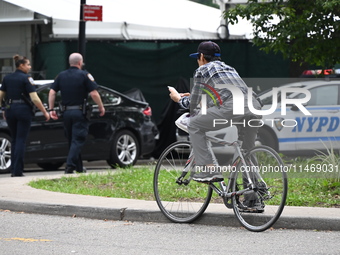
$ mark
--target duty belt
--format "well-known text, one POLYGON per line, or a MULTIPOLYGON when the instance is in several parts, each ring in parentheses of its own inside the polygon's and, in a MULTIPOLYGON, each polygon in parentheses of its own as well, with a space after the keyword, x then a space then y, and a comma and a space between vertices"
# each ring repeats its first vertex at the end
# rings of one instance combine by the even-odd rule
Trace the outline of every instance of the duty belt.
POLYGON ((82 110, 83 106, 81 105, 77 105, 73 106, 63 106, 64 108, 64 110, 74 110, 79 109, 77 110, 82 110))
POLYGON ((24 100, 20 99, 9 99, 8 102, 8 104, 17 104, 26 103, 24 100))

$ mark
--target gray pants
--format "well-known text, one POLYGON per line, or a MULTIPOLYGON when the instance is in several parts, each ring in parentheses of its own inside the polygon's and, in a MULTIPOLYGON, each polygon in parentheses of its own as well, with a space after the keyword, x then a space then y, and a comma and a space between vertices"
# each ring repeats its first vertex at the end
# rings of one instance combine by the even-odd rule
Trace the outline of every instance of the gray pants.
MULTIPOLYGON (((207 114, 205 115, 200 114, 195 116, 191 117, 188 127, 188 131, 190 136, 190 139, 193 149, 197 166, 204 166, 213 164, 213 158, 208 148, 206 137, 206 132, 211 131, 218 130, 230 126, 230 121, 236 122, 241 120, 248 116, 252 119, 259 119, 262 117, 253 114, 249 110, 247 106, 247 101, 245 104, 244 115, 233 115, 233 104, 232 100, 224 104, 219 108, 215 106, 207 109, 207 114), (229 122, 225 125, 214 125, 214 119, 223 119, 229 122)), ((257 133, 259 127, 251 127, 245 124, 244 133, 244 138, 242 148, 247 149, 254 147, 257 133)), ((255 109, 261 109, 260 105, 256 99, 253 99, 253 104, 255 109)), ((255 124, 251 124, 255 126, 255 124)))

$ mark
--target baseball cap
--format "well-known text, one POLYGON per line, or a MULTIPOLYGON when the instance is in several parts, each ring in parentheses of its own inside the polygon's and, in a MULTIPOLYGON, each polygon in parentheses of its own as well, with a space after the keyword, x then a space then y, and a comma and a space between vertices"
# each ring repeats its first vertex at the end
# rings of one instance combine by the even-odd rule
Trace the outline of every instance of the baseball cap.
POLYGON ((189 55, 189 56, 193 58, 197 58, 200 53, 202 53, 205 55, 215 56, 220 57, 221 55, 221 51, 219 46, 215 43, 211 41, 204 41, 199 44, 197 51, 197 53, 193 53, 189 55))

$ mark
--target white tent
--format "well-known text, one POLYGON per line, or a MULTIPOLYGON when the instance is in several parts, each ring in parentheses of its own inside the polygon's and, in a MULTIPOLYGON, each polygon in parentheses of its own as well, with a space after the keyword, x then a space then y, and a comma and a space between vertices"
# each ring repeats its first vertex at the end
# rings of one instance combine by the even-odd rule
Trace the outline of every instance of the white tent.
MULTIPOLYGON (((86 37, 96 39, 122 39, 126 40, 135 39, 153 39, 157 40, 166 39, 218 39, 219 35, 217 31, 221 21, 221 11, 215 8, 209 7, 186 0, 87 0, 86 5, 101 5, 103 9, 103 22, 91 21, 86 22, 86 37)), ((80 7, 80 0, 60 0, 56 1, 46 0, 0 0, 0 23, 19 22, 26 22, 47 24, 51 22, 52 28, 51 38, 62 39, 78 38, 79 27, 80 7)), ((245 31, 243 25, 229 27, 231 37, 245 38, 249 30, 249 26, 245 31)))

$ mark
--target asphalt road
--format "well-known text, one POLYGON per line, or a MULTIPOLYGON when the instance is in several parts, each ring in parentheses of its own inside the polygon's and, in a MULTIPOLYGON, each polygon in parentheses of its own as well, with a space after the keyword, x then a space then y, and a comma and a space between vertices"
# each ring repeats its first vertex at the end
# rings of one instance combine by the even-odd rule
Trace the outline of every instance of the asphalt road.
POLYGON ((95 220, 80 218, 19 213, 0 211, 0 254, 6 255, 37 254, 41 255, 68 254, 99 254, 103 255, 110 254, 155 254, 159 255, 168 254, 247 254, 273 254, 277 255, 290 254, 340 254, 340 232, 330 232, 280 229, 257 233, 247 231, 242 228, 233 228, 222 226, 210 226, 195 224, 185 224, 111 221, 95 220))

